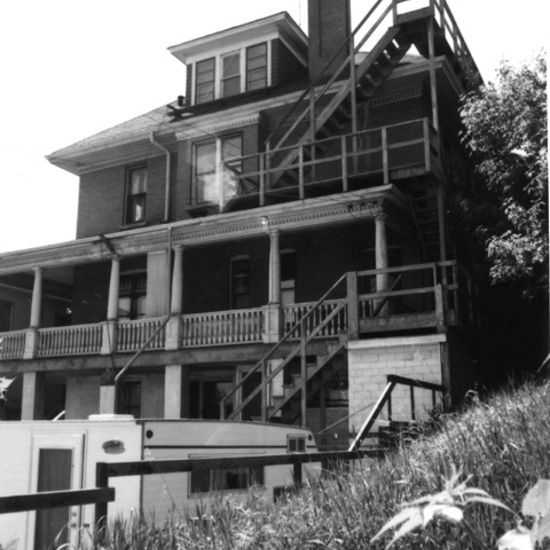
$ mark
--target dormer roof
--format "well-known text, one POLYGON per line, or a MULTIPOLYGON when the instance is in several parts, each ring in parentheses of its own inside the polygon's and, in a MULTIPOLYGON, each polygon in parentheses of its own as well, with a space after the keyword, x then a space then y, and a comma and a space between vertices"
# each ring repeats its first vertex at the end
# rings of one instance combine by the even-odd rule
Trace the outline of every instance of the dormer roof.
POLYGON ((307 60, 308 38, 299 26, 287 12, 281 12, 276 14, 201 37, 169 47, 168 51, 184 64, 187 64, 214 51, 218 51, 233 47, 245 42, 253 42, 260 39, 264 40, 271 35, 282 38, 302 59, 307 60))

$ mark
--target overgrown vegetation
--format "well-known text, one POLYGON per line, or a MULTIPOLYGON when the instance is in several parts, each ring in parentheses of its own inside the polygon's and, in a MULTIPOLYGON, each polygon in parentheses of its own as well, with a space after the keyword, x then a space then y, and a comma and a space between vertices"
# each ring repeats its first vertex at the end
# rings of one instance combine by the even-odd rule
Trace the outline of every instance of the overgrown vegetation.
MULTIPOLYGON (((480 489, 512 510, 521 512, 524 497, 539 479, 550 478, 550 383, 540 385, 528 384, 512 393, 502 393, 484 402, 477 401, 467 412, 442 418, 437 433, 423 436, 413 442, 403 441, 398 450, 382 461, 364 461, 350 469, 341 468, 319 480, 311 480, 299 494, 276 504, 264 502, 260 493, 252 492, 247 507, 227 499, 216 506, 211 516, 160 526, 150 526, 138 519, 115 525, 103 542, 96 541, 96 547, 108 550, 131 549, 198 549, 343 550, 384 549, 390 538, 383 538, 371 544, 371 539, 408 502, 446 490, 446 480, 452 478, 455 466, 470 478, 468 485, 480 489)), ((482 545, 460 526, 435 518, 428 529, 412 532, 394 542, 391 548, 424 549, 464 549, 496 548, 497 540, 506 532, 515 528, 517 518, 507 510, 480 502, 474 502, 464 510, 464 518, 477 529, 482 545)))

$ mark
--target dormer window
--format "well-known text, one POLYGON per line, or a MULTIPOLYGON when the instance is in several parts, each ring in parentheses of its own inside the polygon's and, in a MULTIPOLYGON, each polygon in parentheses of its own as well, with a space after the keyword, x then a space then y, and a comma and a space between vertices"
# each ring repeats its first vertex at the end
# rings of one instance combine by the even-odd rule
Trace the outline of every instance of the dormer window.
POLYGON ((241 48, 196 62, 194 73, 195 82, 194 89, 194 105, 202 104, 220 98, 225 98, 249 91, 265 88, 269 85, 268 54, 269 47, 267 41, 250 46, 241 48))
POLYGON ((215 58, 210 58, 196 63, 196 88, 195 95, 197 104, 208 102, 213 100, 215 96, 215 58))

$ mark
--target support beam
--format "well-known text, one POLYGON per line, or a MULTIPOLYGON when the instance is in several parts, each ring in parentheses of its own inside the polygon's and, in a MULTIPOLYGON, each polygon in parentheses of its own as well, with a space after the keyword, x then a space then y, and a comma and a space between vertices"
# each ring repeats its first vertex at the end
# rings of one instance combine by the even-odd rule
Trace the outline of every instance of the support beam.
MULTIPOLYGON (((386 222, 387 214, 381 213, 375 217, 375 269, 388 269, 388 250, 387 243, 386 222)), ((376 275, 376 292, 386 292, 389 288, 389 273, 380 273, 376 275)), ((388 305, 386 304, 381 309, 379 313, 380 316, 388 316, 388 305)))
POLYGON ((190 395, 190 368, 186 365, 167 365, 165 368, 165 384, 164 407, 164 418, 171 419, 188 418, 190 413, 189 407, 190 395))
POLYGON ((44 416, 45 380, 45 373, 31 372, 24 372, 23 377, 22 404, 21 407, 21 420, 41 420, 44 416))

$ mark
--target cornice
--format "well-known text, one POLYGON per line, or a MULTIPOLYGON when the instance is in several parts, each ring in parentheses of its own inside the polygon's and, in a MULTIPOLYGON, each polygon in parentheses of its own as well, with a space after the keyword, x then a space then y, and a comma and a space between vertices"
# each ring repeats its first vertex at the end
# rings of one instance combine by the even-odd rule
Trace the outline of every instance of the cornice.
POLYGON ((242 127, 248 125, 260 123, 260 113, 253 114, 242 117, 237 114, 234 119, 227 120, 227 116, 221 121, 219 120, 220 116, 216 117, 217 122, 215 125, 208 122, 204 125, 199 123, 187 128, 182 129, 176 132, 176 139, 180 141, 185 139, 194 138, 198 136, 212 135, 225 130, 242 127))
MULTIPOLYGON (((153 149, 149 148, 149 149, 138 152, 99 162, 89 164, 78 168, 77 171, 79 175, 95 171, 109 168, 130 163, 134 163, 164 155, 163 152, 156 148, 153 149)), ((176 152, 176 147, 167 147, 172 152, 176 152)))
POLYGON ((217 242, 264 236, 270 230, 289 231, 298 231, 309 228, 341 225, 359 220, 370 220, 386 212, 394 218, 394 212, 403 211, 404 205, 399 192, 391 185, 384 185, 376 188, 287 203, 260 208, 190 220, 152 227, 147 227, 105 235, 112 246, 111 251, 100 238, 89 238, 47 247, 0 255, 0 275, 30 271, 38 266, 47 268, 77 265, 100 261, 108 261, 113 257, 112 250, 120 257, 149 253, 182 245, 196 246, 217 242))

